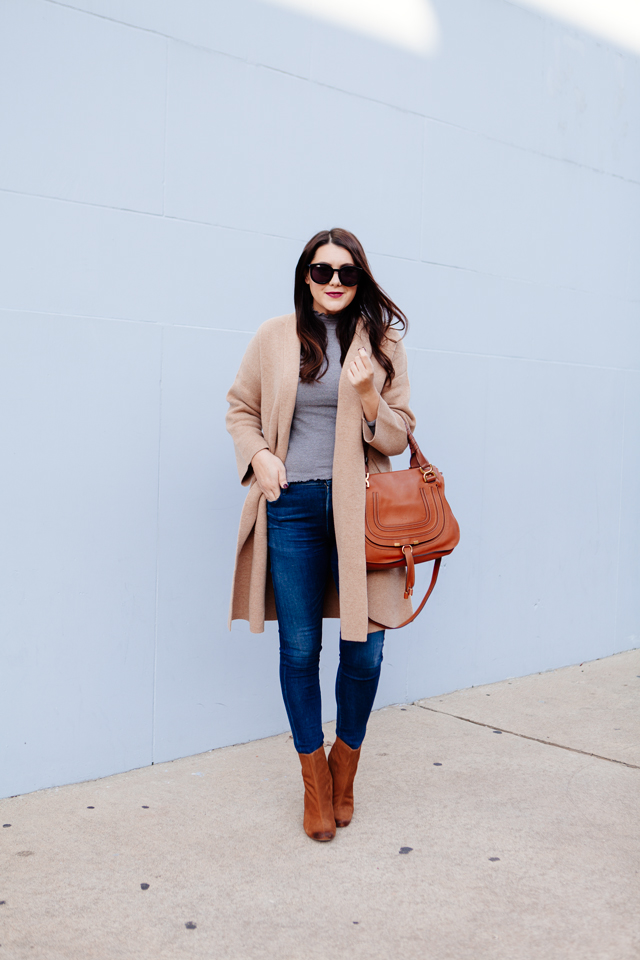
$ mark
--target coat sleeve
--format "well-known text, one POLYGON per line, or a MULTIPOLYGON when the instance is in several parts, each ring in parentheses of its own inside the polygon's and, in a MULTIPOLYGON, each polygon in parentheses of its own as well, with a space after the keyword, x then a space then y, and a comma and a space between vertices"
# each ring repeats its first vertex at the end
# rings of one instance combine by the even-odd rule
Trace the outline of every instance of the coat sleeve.
POLYGON ((407 446, 407 424, 413 433, 415 426, 415 417, 409 406, 410 391, 408 373, 407 355, 402 341, 398 339, 392 358, 395 372, 392 382, 386 384, 381 395, 374 432, 372 432, 363 416, 363 437, 366 443, 386 456, 394 456, 402 453, 407 446))
POLYGON ((264 437, 262 429, 261 407, 262 391, 260 334, 258 333, 251 341, 247 349, 235 380, 227 395, 229 407, 226 417, 226 426, 234 441, 236 460, 241 483, 246 486, 250 483, 253 473, 251 462, 254 455, 261 449, 268 449, 268 444, 264 437))

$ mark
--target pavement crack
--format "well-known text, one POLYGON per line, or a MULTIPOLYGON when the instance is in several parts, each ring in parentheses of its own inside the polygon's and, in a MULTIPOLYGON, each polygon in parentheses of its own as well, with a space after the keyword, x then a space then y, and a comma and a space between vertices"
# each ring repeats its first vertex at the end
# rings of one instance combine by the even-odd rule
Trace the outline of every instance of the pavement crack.
POLYGON ((493 724, 486 723, 426 706, 414 701, 414 705, 428 711, 443 715, 493 730, 498 730, 502 733, 504 733, 553 747, 595 758, 600 759, 634 769, 640 769, 640 766, 632 763, 582 750, 565 745, 509 730, 493 724))

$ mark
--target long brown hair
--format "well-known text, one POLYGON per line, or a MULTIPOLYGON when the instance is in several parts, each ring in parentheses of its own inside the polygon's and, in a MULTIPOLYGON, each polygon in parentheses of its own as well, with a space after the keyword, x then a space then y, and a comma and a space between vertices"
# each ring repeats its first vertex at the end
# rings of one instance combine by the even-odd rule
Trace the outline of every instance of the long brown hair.
POLYGON ((373 355, 386 372, 385 384, 391 382, 395 371, 391 360, 383 351, 382 347, 391 326, 406 333, 408 326, 407 318, 381 288, 374 279, 363 247, 353 233, 340 228, 318 232, 306 245, 297 264, 295 274, 294 297, 298 336, 301 342, 301 357, 300 378, 302 382, 312 382, 320 379, 326 371, 327 332, 324 323, 313 314, 313 299, 306 278, 309 265, 312 261, 318 248, 329 243, 342 247, 350 253, 354 264, 362 268, 363 272, 353 301, 337 315, 337 334, 341 348, 340 362, 342 366, 354 336, 358 320, 361 316, 370 343, 373 355))

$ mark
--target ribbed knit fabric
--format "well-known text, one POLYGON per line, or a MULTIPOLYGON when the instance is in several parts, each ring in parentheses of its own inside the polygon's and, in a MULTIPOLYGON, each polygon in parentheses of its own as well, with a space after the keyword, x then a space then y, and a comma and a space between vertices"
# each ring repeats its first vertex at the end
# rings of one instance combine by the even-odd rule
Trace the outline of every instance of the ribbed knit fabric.
POLYGON ((291 428, 288 450, 285 465, 288 482, 332 479, 335 438, 335 429, 339 381, 341 372, 340 357, 340 344, 336 335, 337 319, 314 311, 316 317, 324 323, 327 329, 327 352, 328 368, 320 380, 310 383, 298 382, 295 410, 291 428))
MULTIPOLYGON (((341 351, 337 333, 337 318, 314 311, 314 315, 325 324, 327 331, 327 355, 328 366, 321 379, 312 383, 298 383, 296 402, 285 465, 288 482, 332 479, 335 429, 339 382, 341 371, 340 357, 341 351)), ((371 430, 375 431, 375 421, 367 422, 371 430)))

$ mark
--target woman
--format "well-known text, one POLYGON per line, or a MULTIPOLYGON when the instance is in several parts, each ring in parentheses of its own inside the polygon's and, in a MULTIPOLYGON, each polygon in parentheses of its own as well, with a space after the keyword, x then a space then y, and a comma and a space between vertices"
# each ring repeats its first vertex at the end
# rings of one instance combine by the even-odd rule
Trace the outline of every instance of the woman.
POLYGON ((240 522, 230 619, 248 619, 252 632, 263 632, 265 619, 278 619, 280 643, 280 678, 284 702, 301 765, 305 789, 304 828, 309 837, 322 842, 334 838, 337 827, 347 827, 353 815, 353 782, 380 674, 384 633, 376 623, 398 624, 411 615, 411 602, 404 599, 404 570, 366 572, 364 534, 366 473, 391 470, 388 457, 402 453, 407 444, 407 425, 412 431, 416 422, 410 409, 406 354, 401 339, 407 325, 405 316, 375 282, 360 241, 345 229, 318 232, 305 247, 295 270, 295 313, 266 321, 251 341, 228 397, 227 427, 233 438, 241 482, 250 487, 240 522), (340 660, 336 682, 337 717, 336 738, 327 761, 322 727, 319 670, 323 617, 341 617, 340 660))

